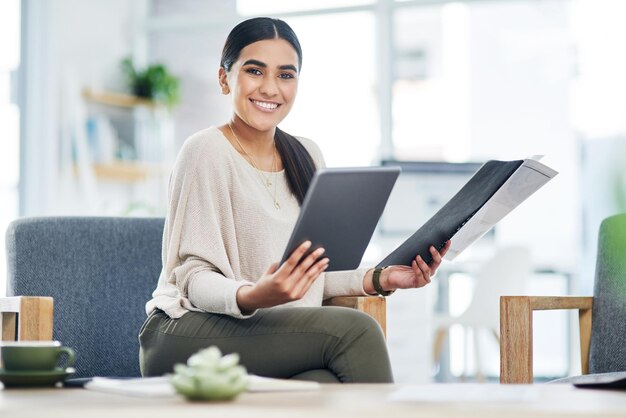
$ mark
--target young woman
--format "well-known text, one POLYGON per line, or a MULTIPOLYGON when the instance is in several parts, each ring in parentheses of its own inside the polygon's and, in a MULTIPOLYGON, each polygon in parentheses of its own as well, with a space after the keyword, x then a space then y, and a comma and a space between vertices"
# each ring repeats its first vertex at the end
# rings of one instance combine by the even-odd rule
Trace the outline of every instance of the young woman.
POLYGON ((371 269, 323 273, 328 264, 321 248, 303 258, 311 243, 303 243, 282 266, 277 264, 286 245, 313 173, 325 163, 319 148, 310 140, 291 136, 277 128, 294 104, 302 62, 302 51, 296 35, 284 21, 268 18, 254 18, 242 22, 231 31, 224 46, 219 72, 219 81, 223 94, 232 97, 233 115, 226 124, 200 131, 186 140, 177 159, 170 182, 169 203, 163 241, 163 268, 158 285, 146 307, 148 317, 140 333, 142 373, 147 376, 158 375, 171 371, 175 363, 183 363, 199 349, 216 344, 224 353, 237 352, 250 373, 271 377, 309 379, 324 382, 391 382, 393 378, 383 334, 375 321, 363 313, 350 309, 320 306, 324 298, 342 295, 387 294, 395 289, 420 287, 429 283, 449 245, 440 252, 431 247, 433 262, 428 266, 418 255, 411 266, 392 266, 376 273, 371 269))

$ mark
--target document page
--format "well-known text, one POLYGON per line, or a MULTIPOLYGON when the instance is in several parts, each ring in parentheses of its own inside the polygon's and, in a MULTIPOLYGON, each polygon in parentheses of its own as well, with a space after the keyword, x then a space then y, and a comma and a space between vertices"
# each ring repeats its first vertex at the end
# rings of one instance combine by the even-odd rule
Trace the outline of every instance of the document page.
POLYGON ((390 395, 388 400, 402 402, 417 402, 421 403, 425 402, 442 403, 489 403, 512 402, 531 402, 539 399, 539 388, 531 385, 509 385, 487 384, 474 385, 473 384, 450 384, 420 385, 403 387, 390 395))
POLYGON ((444 258, 448 260, 452 260, 473 243, 487 232, 516 207, 559 173, 536 160, 526 159, 523 163, 495 193, 461 228, 453 237, 451 247, 444 258))
POLYGON ((472 243, 479 238, 511 211, 555 176, 558 172, 533 159, 502 161, 488 160, 457 193, 434 215, 411 236, 378 264, 377 268, 392 265, 410 265, 418 253, 427 264, 432 260, 429 250, 430 244, 441 250, 447 240, 451 239, 452 245, 445 258, 451 261, 472 243))

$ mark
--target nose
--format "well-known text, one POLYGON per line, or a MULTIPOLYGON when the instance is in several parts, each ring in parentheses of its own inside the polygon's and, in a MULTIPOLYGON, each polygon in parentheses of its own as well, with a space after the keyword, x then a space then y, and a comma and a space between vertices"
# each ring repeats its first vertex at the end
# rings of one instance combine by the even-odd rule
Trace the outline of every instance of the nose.
POLYGON ((278 94, 279 89, 278 88, 277 81, 275 77, 265 77, 259 88, 261 94, 268 97, 272 97, 278 94))

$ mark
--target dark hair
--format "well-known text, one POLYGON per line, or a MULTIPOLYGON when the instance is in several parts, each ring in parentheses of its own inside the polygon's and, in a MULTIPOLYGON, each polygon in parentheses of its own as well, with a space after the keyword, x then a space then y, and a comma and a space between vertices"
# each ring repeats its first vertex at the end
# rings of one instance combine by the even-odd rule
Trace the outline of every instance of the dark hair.
MULTIPOLYGON (((266 17, 257 17, 242 21, 232 29, 226 40, 222 53, 220 65, 227 72, 231 70, 232 66, 239 58, 242 49, 255 42, 270 39, 283 39, 290 43, 298 55, 298 72, 302 65, 302 50, 296 34, 288 24, 282 20, 266 17)), ((275 136, 276 148, 282 160, 290 190, 301 205, 311 180, 316 168, 313 159, 304 146, 294 137, 276 127, 275 136)))

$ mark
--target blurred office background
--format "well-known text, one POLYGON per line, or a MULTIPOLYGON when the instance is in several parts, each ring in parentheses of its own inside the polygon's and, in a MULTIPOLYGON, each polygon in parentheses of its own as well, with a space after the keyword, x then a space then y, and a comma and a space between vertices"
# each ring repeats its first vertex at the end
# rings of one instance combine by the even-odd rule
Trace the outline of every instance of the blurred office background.
MULTIPOLYGON (((626 3, 621 0, 318 0, 314 1, 258 0, 4 0, 0 1, 0 224, 3 230, 16 217, 58 215, 164 216, 168 171, 185 137, 200 129, 225 122, 229 116, 229 99, 221 95, 216 76, 225 35, 237 22, 249 16, 270 15, 286 19, 300 37, 304 53, 298 101, 282 127, 289 132, 314 139, 321 146, 329 166, 365 166, 392 160, 403 160, 407 165, 363 262, 374 263, 415 230, 463 184, 479 164, 490 159, 519 159, 538 154, 560 174, 501 222, 498 227, 454 262, 447 263, 433 284, 422 290, 399 292, 389 299, 388 332, 393 365, 398 382, 444 381, 481 378, 498 379, 498 346, 487 321, 491 311, 484 307, 485 331, 452 324, 439 361, 432 360, 436 322, 443 316, 461 316, 472 303, 482 267, 506 248, 523 248, 529 256, 529 270, 519 291, 530 294, 588 294, 592 293, 597 228, 602 217, 626 210, 626 29, 626 3), (181 103, 172 109, 130 100, 119 63, 128 56, 139 66, 160 62, 181 80, 181 103)), ((565 313, 545 313, 535 336, 535 375, 547 378, 579 373, 576 329, 565 313)), ((0 288, 4 291, 6 272, 4 255, 0 267, 0 288)))

